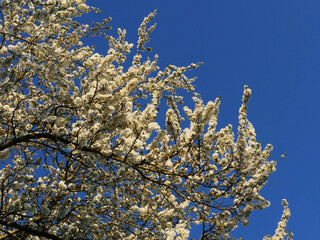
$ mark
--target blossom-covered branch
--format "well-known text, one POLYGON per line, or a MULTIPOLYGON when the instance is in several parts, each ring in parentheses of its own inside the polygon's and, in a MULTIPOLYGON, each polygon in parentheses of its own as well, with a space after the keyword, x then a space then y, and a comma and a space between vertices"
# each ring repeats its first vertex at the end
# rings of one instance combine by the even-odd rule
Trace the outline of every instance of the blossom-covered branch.
MULTIPOLYGON (((249 216, 254 210, 266 208, 270 203, 259 194, 270 174, 275 171, 276 162, 269 160, 272 147, 269 143, 264 149, 257 140, 254 128, 246 116, 251 90, 245 85, 239 113, 238 132, 234 133, 231 124, 219 130, 217 126, 220 98, 205 103, 193 84, 195 78, 188 78, 188 72, 202 63, 193 63, 185 67, 180 67, 169 64, 161 70, 158 64, 159 55, 149 58, 143 55, 145 50, 152 51, 146 45, 156 25, 148 26, 157 13, 152 13, 144 19, 138 30, 137 50, 132 50, 134 45, 126 41, 126 31, 118 28, 118 37, 108 35, 110 18, 89 26, 78 22, 74 19, 85 13, 98 10, 87 5, 84 0, 1 0, 0 5, 0 172, 0 238, 33 239, 188 239, 192 225, 202 224, 202 239, 232 239, 232 231, 240 224, 247 225, 249 216), (109 47, 106 55, 95 52, 94 47, 84 46, 81 39, 95 35, 103 35, 109 47), (195 106, 185 106, 183 98, 192 98, 195 106)), ((288 215, 280 223, 277 234, 282 236, 288 215)))

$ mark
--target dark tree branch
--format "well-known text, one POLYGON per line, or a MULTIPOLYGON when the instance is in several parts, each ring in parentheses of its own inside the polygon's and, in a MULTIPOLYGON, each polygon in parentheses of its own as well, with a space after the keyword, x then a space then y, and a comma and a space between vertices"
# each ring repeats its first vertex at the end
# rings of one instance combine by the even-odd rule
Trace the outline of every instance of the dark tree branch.
POLYGON ((45 237, 49 239, 56 240, 63 240, 63 238, 61 238, 55 235, 51 234, 47 232, 35 230, 31 228, 26 226, 22 226, 16 223, 12 223, 8 221, 1 219, 0 220, 0 224, 9 227, 15 228, 27 233, 29 233, 29 234, 41 237, 45 237))

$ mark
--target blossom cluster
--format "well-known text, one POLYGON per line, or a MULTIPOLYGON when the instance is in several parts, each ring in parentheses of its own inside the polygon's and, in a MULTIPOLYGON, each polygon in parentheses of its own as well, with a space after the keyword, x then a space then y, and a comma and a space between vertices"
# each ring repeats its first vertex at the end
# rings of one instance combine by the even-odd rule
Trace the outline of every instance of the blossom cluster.
MULTIPOLYGON (((133 50, 134 45, 125 41, 126 31, 118 28, 118 37, 109 36, 106 32, 110 18, 92 26, 78 23, 75 19, 85 13, 98 10, 88 6, 84 0, 1 0, 0 5, 1 18, 0 23, 0 160, 0 238, 39 239, 188 239, 193 224, 202 224, 202 239, 231 239, 233 230, 240 224, 247 225, 249 216, 254 210, 266 208, 270 203, 259 194, 270 174, 275 171, 276 162, 269 160, 272 146, 268 144, 264 149, 257 140, 254 128, 247 118, 248 101, 252 91, 245 86, 239 114, 238 133, 234 133, 231 124, 219 130, 217 126, 220 98, 205 103, 195 91, 194 78, 189 78, 187 73, 201 64, 191 64, 186 67, 168 65, 161 71, 158 65, 158 55, 148 59, 142 55, 145 50, 152 51, 146 45, 156 25, 148 26, 157 12, 152 13, 144 19, 138 30, 137 50, 133 50), (109 47, 107 54, 103 55, 95 51, 94 47, 85 46, 80 39, 98 34, 104 35, 109 47), (184 106, 183 97, 193 98, 194 106, 184 106), (165 120, 161 121, 160 116, 164 116, 165 120), (129 56, 133 60, 128 64, 129 56)), ((274 237, 265 239, 282 239, 289 214, 287 204, 285 211, 274 237)))

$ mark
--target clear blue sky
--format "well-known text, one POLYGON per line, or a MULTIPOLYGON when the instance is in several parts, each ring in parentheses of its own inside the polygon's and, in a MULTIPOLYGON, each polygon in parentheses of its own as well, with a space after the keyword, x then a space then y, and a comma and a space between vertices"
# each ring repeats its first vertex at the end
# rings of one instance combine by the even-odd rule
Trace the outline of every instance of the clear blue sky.
MULTIPOLYGON (((237 126, 238 111, 241 101, 243 85, 247 84, 254 91, 249 106, 248 118, 256 128, 257 138, 262 144, 270 143, 274 145, 272 159, 278 160, 281 154, 288 152, 286 159, 280 162, 275 173, 271 175, 268 185, 263 189, 263 195, 272 202, 267 210, 254 212, 247 227, 241 227, 236 232, 238 236, 244 235, 249 240, 261 239, 266 234, 273 234, 282 213, 281 199, 286 198, 289 202, 292 215, 287 229, 294 232, 296 240, 314 239, 319 235, 320 217, 320 159, 318 153, 320 149, 320 133, 318 125, 320 114, 319 106, 320 94, 320 1, 276 0, 249 0, 243 1, 235 0, 225 1, 209 0, 205 1, 177 0, 123 0, 119 1, 89 0, 88 4, 94 4, 102 10, 102 14, 85 17, 82 21, 97 20, 111 16, 113 20, 111 33, 115 34, 118 27, 126 29, 128 42, 136 43, 138 27, 145 15, 157 8, 157 29, 151 34, 151 40, 149 44, 160 57, 160 66, 165 67, 167 63, 180 66, 195 62, 203 61, 205 64, 191 74, 197 76, 197 91, 201 93, 206 102, 222 95, 219 123, 220 128, 229 123, 237 126)), ((97 50, 104 54, 108 48, 102 41, 96 40, 97 50)), ((195 231, 191 234, 197 239, 199 233, 195 231)))

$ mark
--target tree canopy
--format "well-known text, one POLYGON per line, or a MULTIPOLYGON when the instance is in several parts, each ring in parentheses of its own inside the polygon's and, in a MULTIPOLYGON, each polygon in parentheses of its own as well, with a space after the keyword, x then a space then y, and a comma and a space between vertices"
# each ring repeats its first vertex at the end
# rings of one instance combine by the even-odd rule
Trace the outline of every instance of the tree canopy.
MULTIPOLYGON (((157 12, 150 13, 142 22, 138 30, 138 39, 136 47, 125 40, 126 30, 118 29, 118 37, 108 35, 110 18, 92 25, 80 24, 76 19, 83 14, 98 10, 87 5, 84 0, 2 0, 0 4, 0 172, 0 239, 187 239, 194 225, 202 225, 201 239, 234 239, 231 232, 240 224, 247 225, 249 216, 254 210, 266 208, 270 203, 259 194, 271 173, 275 171, 276 161, 269 160, 272 144, 263 148, 257 139, 254 128, 246 116, 251 90, 245 85, 239 113, 239 125, 235 134, 231 125, 218 130, 217 126, 220 98, 205 103, 193 85, 194 79, 187 76, 189 71, 201 65, 193 63, 186 67, 168 65, 161 70, 157 63, 158 55, 150 58, 144 53, 152 49, 146 45, 156 25, 149 25, 157 12), (93 46, 85 46, 81 39, 102 35, 109 47, 106 55, 96 52, 93 46), (191 109, 183 103, 183 98, 192 98, 195 106, 191 109)), ((283 199, 284 213, 274 236, 264 239, 292 239, 285 229, 290 213, 287 202, 283 199)))

